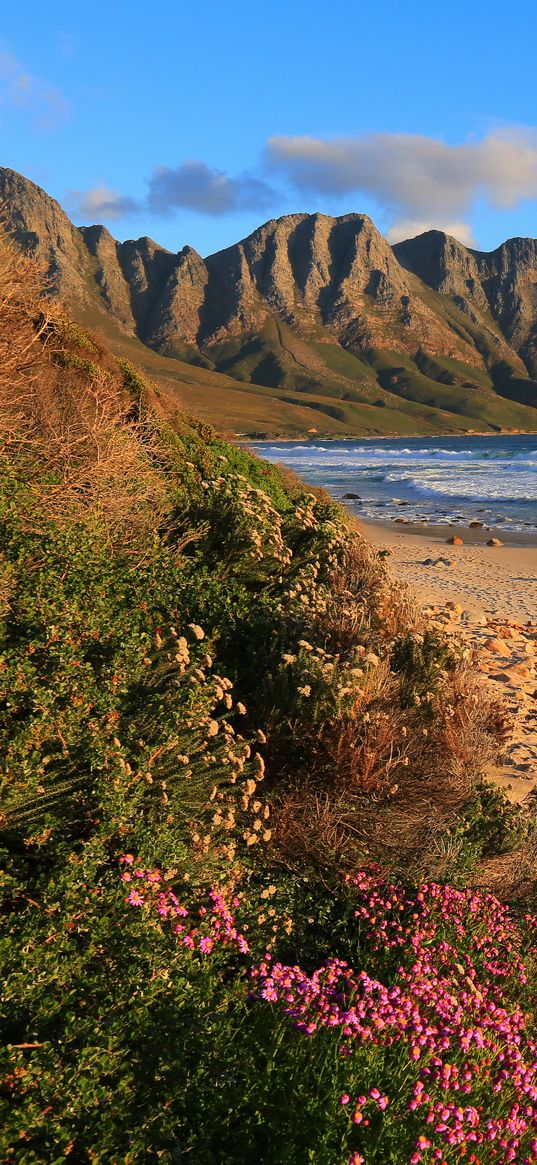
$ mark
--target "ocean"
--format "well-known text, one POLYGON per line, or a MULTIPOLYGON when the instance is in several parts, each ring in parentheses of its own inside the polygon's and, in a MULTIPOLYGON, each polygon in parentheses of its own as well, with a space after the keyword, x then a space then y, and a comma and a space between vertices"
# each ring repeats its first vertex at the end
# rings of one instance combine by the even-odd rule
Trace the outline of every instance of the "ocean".
POLYGON ((413 523, 440 524, 451 522, 466 524, 474 519, 488 527, 535 534, 537 542, 537 435, 365 439, 329 441, 251 442, 250 446, 266 459, 292 468, 311 484, 324 487, 334 498, 341 499, 346 492, 359 495, 358 499, 345 499, 345 504, 365 520, 385 522, 403 517, 413 523))

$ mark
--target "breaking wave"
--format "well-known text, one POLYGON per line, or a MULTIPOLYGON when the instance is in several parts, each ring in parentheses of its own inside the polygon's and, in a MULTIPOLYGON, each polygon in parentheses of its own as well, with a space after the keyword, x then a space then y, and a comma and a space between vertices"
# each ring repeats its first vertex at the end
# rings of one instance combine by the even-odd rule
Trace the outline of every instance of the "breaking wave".
POLYGON ((322 442, 275 442, 253 443, 259 453, 270 460, 291 466, 311 484, 323 486, 338 499, 348 492, 359 496, 347 502, 365 517, 372 515, 388 519, 401 515, 400 504, 406 505, 405 516, 410 520, 441 522, 456 514, 459 519, 475 517, 476 506, 487 525, 511 520, 514 528, 537 522, 537 445, 535 434, 489 437, 435 438, 365 439, 322 442))

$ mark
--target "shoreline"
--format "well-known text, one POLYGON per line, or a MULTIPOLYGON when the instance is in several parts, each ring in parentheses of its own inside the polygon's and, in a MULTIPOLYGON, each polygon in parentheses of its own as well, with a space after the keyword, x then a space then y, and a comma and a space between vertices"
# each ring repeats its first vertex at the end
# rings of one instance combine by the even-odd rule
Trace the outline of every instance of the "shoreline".
POLYGON ((443 434, 433 437, 361 437, 348 439, 348 447, 339 439, 331 438, 327 445, 321 437, 282 438, 279 454, 277 444, 281 439, 250 440, 248 448, 277 466, 294 470, 309 484, 322 488, 358 520, 367 524, 400 526, 426 537, 447 537, 459 533, 468 545, 497 537, 507 545, 537 546, 537 499, 534 474, 537 454, 532 433, 505 433, 483 434, 474 432, 450 436, 443 434))
MULTIPOLYGON (((384 531, 388 541, 393 534, 408 538, 414 537, 436 543, 448 550, 460 550, 460 547, 451 547, 447 545, 448 539, 453 536, 462 537, 465 546, 470 547, 480 546, 489 553, 507 548, 518 549, 537 549, 537 529, 532 527, 526 531, 513 530, 501 523, 494 526, 483 526, 479 528, 471 528, 462 521, 447 521, 435 523, 417 522, 411 520, 381 519, 377 521, 369 517, 362 519, 358 508, 351 510, 350 506, 345 506, 347 512, 355 518, 362 529, 384 531), (503 547, 490 548, 486 544, 490 538, 498 538, 504 543, 503 547)), ((343 499, 335 499, 340 505, 344 505, 343 499)), ((376 536, 372 533, 371 538, 376 540, 376 536)))
POLYGON ((406 434, 396 433, 373 433, 363 434, 357 433, 336 435, 332 434, 324 435, 321 431, 314 433, 306 432, 302 435, 294 436, 280 436, 276 435, 262 437, 250 436, 242 434, 235 434, 234 442, 239 445, 247 445, 252 442, 256 444, 262 444, 302 442, 309 442, 314 443, 318 441, 329 442, 351 441, 404 440, 429 440, 444 438, 452 440, 474 437, 499 438, 514 436, 537 436, 537 430, 517 430, 486 431, 468 430, 456 432, 420 433, 406 434))

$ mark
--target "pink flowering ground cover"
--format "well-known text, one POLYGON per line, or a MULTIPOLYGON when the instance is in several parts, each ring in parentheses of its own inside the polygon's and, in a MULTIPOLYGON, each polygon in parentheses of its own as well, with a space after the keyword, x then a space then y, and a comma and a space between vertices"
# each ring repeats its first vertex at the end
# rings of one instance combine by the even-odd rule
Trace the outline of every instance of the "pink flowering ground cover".
POLYGON ((132 907, 158 915, 163 927, 171 928, 189 958, 210 960, 219 950, 238 956, 239 973, 247 976, 250 1007, 264 1009, 290 1054, 299 1040, 310 1044, 311 1088, 316 1089, 315 1061, 328 1073, 327 1049, 333 1051, 333 1118, 342 1152, 327 1165, 366 1165, 373 1162, 396 1162, 402 1165, 467 1162, 473 1165, 529 1165, 537 1160, 537 1051, 526 1006, 532 997, 532 970, 535 960, 536 923, 530 916, 518 921, 492 896, 429 882, 410 892, 400 885, 389 885, 376 873, 361 873, 348 881, 353 891, 357 952, 364 951, 369 971, 332 956, 313 972, 281 962, 270 952, 256 960, 233 914, 237 906, 245 916, 244 902, 213 888, 207 896, 207 904, 190 909, 162 882, 160 871, 138 869, 131 854, 123 859, 123 879, 129 887, 126 902, 132 907))

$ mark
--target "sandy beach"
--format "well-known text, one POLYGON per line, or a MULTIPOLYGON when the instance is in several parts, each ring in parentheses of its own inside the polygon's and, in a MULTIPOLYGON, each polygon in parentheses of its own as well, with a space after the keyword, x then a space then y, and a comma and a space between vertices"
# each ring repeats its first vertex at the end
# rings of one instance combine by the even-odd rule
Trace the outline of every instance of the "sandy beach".
POLYGON ((390 568, 396 577, 410 586, 433 625, 451 636, 462 637, 474 653, 476 662, 488 682, 501 692, 512 717, 512 735, 501 764, 488 774, 515 801, 522 802, 537 786, 537 546, 512 544, 496 547, 487 547, 484 532, 461 529, 454 532, 464 540, 463 546, 448 545, 446 539, 454 533, 451 527, 420 528, 419 533, 392 525, 362 524, 363 533, 374 545, 390 551, 390 568))
POLYGON ((500 547, 488 547, 485 542, 491 537, 490 533, 446 526, 407 529, 393 524, 360 523, 368 539, 375 545, 392 550, 391 564, 394 573, 409 584, 424 603, 443 603, 452 599, 473 613, 495 616, 501 619, 513 619, 520 623, 537 622, 537 545, 520 545, 520 536, 515 540, 513 535, 499 534, 506 543, 500 547), (464 546, 450 546, 446 540, 453 535, 461 536, 464 546))

